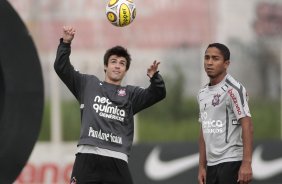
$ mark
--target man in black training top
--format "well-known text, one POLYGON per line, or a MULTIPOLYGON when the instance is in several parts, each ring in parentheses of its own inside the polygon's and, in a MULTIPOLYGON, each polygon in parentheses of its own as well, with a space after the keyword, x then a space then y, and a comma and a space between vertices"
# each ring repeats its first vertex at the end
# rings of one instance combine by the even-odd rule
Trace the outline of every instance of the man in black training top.
POLYGON ((134 86, 121 86, 121 83, 130 65, 131 59, 130 55, 124 47, 117 46, 107 50, 104 56, 104 62, 105 80, 101 81, 94 75, 81 74, 71 65, 69 57, 71 52, 70 46, 76 32, 74 28, 70 27, 63 27, 63 36, 60 40, 54 65, 55 71, 80 103, 81 119, 81 128, 76 157, 70 181, 71 184, 82 184, 86 183, 97 184, 131 184, 133 183, 128 166, 128 159, 132 145, 134 130, 134 114, 152 105, 165 98, 166 94, 165 84, 161 76, 158 72, 158 66, 160 62, 154 61, 152 65, 147 69, 147 74, 150 79, 150 86, 146 89, 134 86))

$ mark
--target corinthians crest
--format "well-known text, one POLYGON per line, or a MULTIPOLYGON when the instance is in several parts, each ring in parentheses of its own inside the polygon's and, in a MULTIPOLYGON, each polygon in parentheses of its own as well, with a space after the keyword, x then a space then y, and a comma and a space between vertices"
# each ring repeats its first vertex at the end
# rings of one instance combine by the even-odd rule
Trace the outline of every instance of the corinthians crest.
POLYGON ((212 101, 212 105, 214 106, 219 105, 219 101, 220 101, 219 97, 222 96, 220 94, 216 94, 215 96, 214 94, 214 97, 212 101))
POLYGON ((117 92, 119 97, 120 96, 125 96, 126 95, 126 91, 123 87, 121 90, 120 88, 117 92))

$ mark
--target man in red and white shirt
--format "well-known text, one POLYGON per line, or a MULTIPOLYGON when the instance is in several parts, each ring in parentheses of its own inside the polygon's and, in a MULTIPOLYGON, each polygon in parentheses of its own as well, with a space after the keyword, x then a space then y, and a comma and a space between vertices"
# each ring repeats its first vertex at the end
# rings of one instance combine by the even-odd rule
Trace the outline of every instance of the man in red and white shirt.
POLYGON ((201 124, 201 128, 199 140, 199 151, 200 155, 199 162, 199 169, 198 180, 200 184, 238 184, 236 183, 247 184, 252 180, 252 170, 251 166, 252 158, 253 128, 250 111, 249 110, 247 92, 243 85, 234 79, 231 75, 227 73, 227 69, 230 63, 230 54, 229 50, 225 45, 218 43, 214 43, 209 45, 205 52, 204 67, 207 74, 210 79, 209 83, 200 90, 198 96, 198 100, 200 112, 199 120, 201 124))

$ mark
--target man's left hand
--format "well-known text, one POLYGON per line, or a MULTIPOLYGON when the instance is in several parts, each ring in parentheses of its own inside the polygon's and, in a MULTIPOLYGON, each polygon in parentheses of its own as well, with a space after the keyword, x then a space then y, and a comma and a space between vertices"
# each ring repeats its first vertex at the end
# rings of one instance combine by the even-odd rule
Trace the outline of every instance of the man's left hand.
POLYGON ((158 65, 161 63, 156 61, 156 59, 151 66, 147 69, 147 75, 151 78, 152 78, 154 74, 158 71, 158 65))

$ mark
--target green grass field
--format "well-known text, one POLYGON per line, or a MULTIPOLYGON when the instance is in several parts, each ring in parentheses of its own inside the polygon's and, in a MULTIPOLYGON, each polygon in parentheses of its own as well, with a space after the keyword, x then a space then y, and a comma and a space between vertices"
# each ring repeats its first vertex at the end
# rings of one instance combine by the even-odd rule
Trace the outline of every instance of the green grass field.
MULTIPOLYGON (((198 111, 196 101, 192 99, 181 100, 182 103, 173 104, 175 101, 167 99, 154 106, 139 113, 137 117, 138 129, 138 140, 141 142, 153 142, 176 141, 197 141, 199 129, 198 116, 198 111)), ((254 127, 254 140, 271 139, 280 139, 280 101, 275 101, 255 99, 255 100, 250 101, 250 106, 254 127)), ((79 104, 75 101, 65 101, 61 103, 62 114, 63 140, 68 141, 75 141, 79 138, 80 126, 79 104)), ((45 102, 44 115, 39 140, 44 141, 50 140, 50 102, 45 102)))

